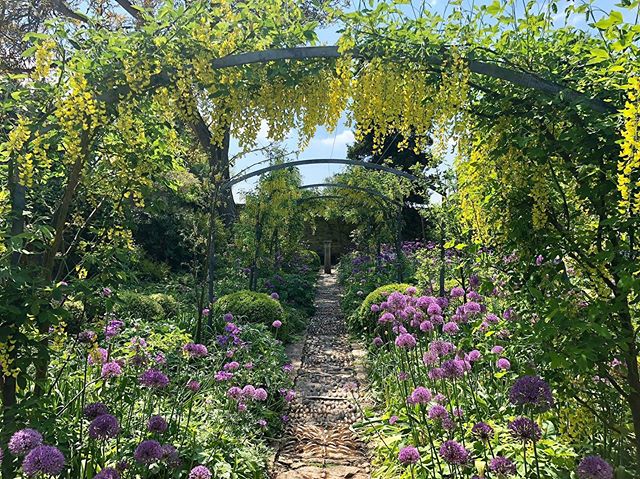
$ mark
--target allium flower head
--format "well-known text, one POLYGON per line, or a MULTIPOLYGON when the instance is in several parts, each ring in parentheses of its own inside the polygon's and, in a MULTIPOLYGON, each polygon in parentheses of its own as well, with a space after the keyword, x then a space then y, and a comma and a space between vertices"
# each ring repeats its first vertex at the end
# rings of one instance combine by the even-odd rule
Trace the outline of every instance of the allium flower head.
POLYGON ((463 305, 464 311, 465 313, 469 314, 473 314, 478 313, 482 310, 481 305, 474 301, 470 301, 463 305))
POLYGON ((280 329, 282 327, 283 323, 279 320, 274 320, 272 324, 272 327, 276 329, 280 329))
POLYGON ((411 349, 415 347, 417 343, 415 338, 412 334, 408 333, 402 333, 397 337, 395 341, 395 345, 400 348, 407 349, 411 349))
POLYGON ((388 421, 390 425, 392 425, 396 424, 399 419, 398 416, 394 415, 390 417, 388 421))
POLYGON ((94 479, 120 479, 120 474, 116 469, 108 467, 103 469, 97 474, 94 477, 94 479))
POLYGON ((500 478, 506 478, 512 476, 516 474, 516 466, 513 461, 505 457, 501 456, 497 456, 491 460, 489 466, 489 470, 493 472, 500 478))
POLYGON ((105 326, 105 335, 107 339, 112 338, 119 334, 124 326, 124 322, 117 320, 112 320, 105 326))
POLYGON ((488 440, 492 438, 494 434, 493 428, 489 425, 483 422, 480 422, 475 424, 472 428, 472 434, 480 439, 484 440, 488 440))
POLYGON ((234 318, 233 314, 229 313, 226 313, 223 317, 223 321, 224 319, 225 323, 229 323, 233 321, 234 319, 234 318))
POLYGON ((204 466, 200 465, 195 467, 191 470, 189 474, 188 479, 211 479, 212 475, 212 474, 209 469, 204 466))
POLYGON ((227 391, 227 395, 228 397, 236 400, 239 399, 242 395, 242 389, 236 386, 231 386, 227 391))
POLYGON ((444 419, 448 417, 448 413, 445 407, 440 404, 435 404, 429 409, 428 414, 428 418, 432 420, 441 419, 439 420, 444 419))
POLYGON ((117 377, 122 374, 122 368, 118 362, 114 361, 104 363, 101 370, 101 377, 105 379, 117 377))
POLYGON ((90 330, 86 330, 81 332, 78 334, 78 341, 84 343, 89 344, 95 342, 97 339, 97 335, 94 331, 90 330))
POLYGON ((253 395, 253 398, 258 401, 264 401, 266 400, 268 395, 266 390, 263 388, 256 388, 253 395))
POLYGON ((443 333, 453 335, 457 334, 460 330, 459 325, 455 322, 446 322, 442 327, 442 329, 443 333))
POLYGON ((168 428, 168 424, 166 420, 162 416, 158 415, 154 415, 149 418, 147 425, 147 430, 153 433, 161 433, 165 432, 168 428))
POLYGON ((240 366, 238 362, 236 361, 232 361, 228 363, 226 363, 223 367, 223 369, 226 371, 236 371, 240 366))
POLYGON ((498 355, 503 353, 504 352, 504 348, 501 346, 497 345, 493 347, 492 346, 491 353, 496 354, 498 355))
POLYGON ((475 362, 481 359, 482 358, 482 354, 477 350, 473 350, 468 353, 467 358, 470 362, 475 362))
POLYGON ((208 354, 208 350, 205 345, 196 343, 190 342, 183 347, 183 351, 191 358, 197 358, 206 357, 208 354))
POLYGON ((167 376, 159 370, 153 369, 147 369, 139 378, 141 385, 148 388, 159 389, 165 388, 169 384, 169 380, 167 376))
POLYGON ((463 297, 465 293, 465 290, 461 287, 455 287, 451 289, 450 295, 452 298, 463 297))
POLYGON ((423 404, 427 404, 432 398, 432 394, 430 390, 424 387, 420 386, 413 390, 408 399, 409 403, 414 405, 423 404))
POLYGON ((420 454, 417 448, 413 446, 406 446, 399 451, 398 459, 402 464, 407 465, 416 464, 420 459, 420 454))
POLYGON ((468 462, 470 454, 463 446, 454 440, 447 440, 442 443, 440 447, 439 452, 441 456, 447 463, 452 464, 464 464, 468 462))
POLYGON ((383 345, 383 341, 381 337, 379 336, 378 336, 374 338, 372 342, 374 346, 379 347, 383 345))
POLYGON ((193 392, 196 392, 200 390, 201 386, 199 382, 195 380, 189 380, 187 383, 186 387, 193 392))
POLYGON ((91 403, 85 406, 83 413, 84 417, 90 420, 97 418, 99 416, 109 413, 109 409, 105 404, 98 402, 94 403, 91 403))
POLYGON ((90 365, 94 365, 98 363, 103 364, 107 362, 108 358, 108 351, 103 348, 97 348, 90 351, 88 355, 87 360, 90 365))
POLYGON ((179 454, 177 450, 173 445, 168 444, 162 446, 162 460, 169 466, 174 468, 180 466, 181 462, 179 454))
POLYGON ((56 476, 62 473, 64 467, 65 461, 64 455, 55 446, 39 445, 31 450, 26 456, 22 464, 22 468, 24 472, 29 478, 40 474, 52 476, 56 476))
POLYGON ((14 433, 10 439, 8 444, 8 448, 12 455, 17 456, 22 456, 26 454, 43 443, 43 437, 38 431, 29 428, 25 428, 14 433))
POLYGON ((612 466, 599 456, 587 456, 579 463, 577 470, 577 475, 579 479, 613 479, 614 473, 612 466))
POLYGON ((120 426, 116 417, 110 414, 103 414, 103 415, 96 417, 89 426, 88 432, 91 439, 101 439, 103 440, 116 437, 120 431, 120 426))
POLYGON ((161 460, 163 453, 162 447, 158 441, 152 440, 145 440, 139 444, 134 452, 134 458, 138 463, 145 464, 149 464, 156 461, 161 460))
POLYGON ((541 435, 541 431, 538 425, 530 419, 525 417, 518 417, 509 423, 508 427, 513 437, 524 442, 529 441, 536 441, 540 439, 541 435))
POLYGON ((509 370, 511 367, 510 361, 508 359, 504 358, 499 358, 496 363, 496 367, 499 369, 504 370, 509 370))
POLYGON ((278 293, 276 292, 272 292, 274 293, 271 293, 270 297, 275 300, 279 300, 279 298, 280 298, 278 293))
POLYGON ((537 376, 522 376, 515 381, 509 393, 509 398, 511 403, 518 406, 532 406, 537 410, 541 412, 549 410, 554 404, 553 396, 549 385, 541 378, 537 376))

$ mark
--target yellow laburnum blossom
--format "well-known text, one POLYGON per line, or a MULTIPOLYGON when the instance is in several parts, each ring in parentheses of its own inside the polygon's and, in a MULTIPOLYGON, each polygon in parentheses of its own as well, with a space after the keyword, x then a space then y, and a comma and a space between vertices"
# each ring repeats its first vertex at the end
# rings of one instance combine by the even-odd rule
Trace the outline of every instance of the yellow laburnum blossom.
POLYGON ((638 189, 640 160, 640 131, 639 127, 640 117, 640 77, 629 79, 628 86, 627 100, 622 113, 623 123, 620 159, 618 163, 618 189, 621 195, 621 199, 619 203, 621 211, 636 214, 640 212, 640 193, 638 189))

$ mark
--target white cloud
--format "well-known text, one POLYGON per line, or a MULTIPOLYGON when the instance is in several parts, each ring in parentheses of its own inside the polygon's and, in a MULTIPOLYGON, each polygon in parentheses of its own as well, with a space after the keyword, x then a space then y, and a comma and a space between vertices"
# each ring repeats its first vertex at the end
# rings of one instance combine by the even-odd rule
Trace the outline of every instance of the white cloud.
POLYGON ((324 138, 319 140, 319 143, 326 146, 334 146, 334 144, 336 148, 341 148, 355 141, 355 136, 351 130, 345 130, 334 137, 330 137, 324 138))

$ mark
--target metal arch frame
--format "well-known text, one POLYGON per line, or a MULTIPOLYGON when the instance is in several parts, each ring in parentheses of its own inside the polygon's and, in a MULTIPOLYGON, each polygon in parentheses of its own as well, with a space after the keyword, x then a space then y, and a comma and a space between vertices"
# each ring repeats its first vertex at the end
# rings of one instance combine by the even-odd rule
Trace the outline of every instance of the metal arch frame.
MULTIPOLYGON (((322 187, 337 188, 349 189, 368 193, 387 202, 395 205, 400 207, 404 207, 405 203, 395 200, 372 188, 363 187, 341 183, 318 183, 314 184, 303 185, 298 187, 300 189, 306 189, 322 187)), ((338 198, 342 198, 342 196, 336 195, 338 198)))
MULTIPOLYGON (((220 189, 225 190, 237 184, 250 178, 274 171, 298 166, 322 164, 344 164, 354 166, 360 166, 369 169, 387 172, 414 182, 418 182, 420 178, 408 172, 380 164, 347 159, 310 159, 296 160, 288 162, 275 164, 232 178, 221 185, 220 189)), ((440 193, 431 187, 428 188, 435 193, 440 193)))

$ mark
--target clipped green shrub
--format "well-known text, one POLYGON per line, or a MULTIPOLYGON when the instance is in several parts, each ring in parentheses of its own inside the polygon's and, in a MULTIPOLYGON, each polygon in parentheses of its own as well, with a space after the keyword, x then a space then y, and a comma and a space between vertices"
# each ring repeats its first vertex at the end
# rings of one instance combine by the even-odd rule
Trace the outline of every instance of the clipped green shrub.
POLYGON ((234 320, 240 323, 257 323, 264 324, 271 327, 273 321, 278 320, 284 323, 284 310, 279 301, 272 299, 268 294, 246 290, 242 290, 221 297, 217 300, 212 309, 213 320, 221 321, 225 313, 230 313, 234 316, 234 320))
POLYGON ((154 295, 148 295, 131 291, 122 291, 118 293, 119 302, 116 307, 117 314, 134 319, 157 320, 165 318, 165 311, 160 302, 152 297, 154 295))
POLYGON ((371 306, 374 304, 379 304, 384 301, 389 294, 396 291, 404 293, 411 285, 406 283, 392 283, 380 287, 368 294, 358 309, 353 314, 349 316, 348 321, 349 326, 354 332, 359 333, 373 334, 377 326, 378 313, 371 312, 371 306))
POLYGON ((149 297, 159 303, 163 310, 166 317, 170 317, 175 316, 178 314, 180 308, 180 304, 174 296, 168 294, 162 293, 156 293, 149 295, 149 297))

